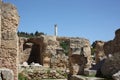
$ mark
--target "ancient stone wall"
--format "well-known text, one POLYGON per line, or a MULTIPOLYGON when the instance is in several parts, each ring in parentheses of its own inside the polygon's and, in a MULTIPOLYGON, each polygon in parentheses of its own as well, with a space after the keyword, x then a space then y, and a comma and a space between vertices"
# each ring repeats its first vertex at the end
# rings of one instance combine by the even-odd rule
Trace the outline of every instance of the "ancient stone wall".
POLYGON ((1 12, 2 14, 1 10, 2 6, 2 1, 0 0, 0 47, 1 45, 1 12))
POLYGON ((17 65, 18 61, 17 63, 18 55, 18 43, 17 28, 19 20, 19 18, 16 7, 11 4, 7 3, 2 3, 1 5, 0 3, 1 9, 1 16, 0 14, 1 18, 1 27, 0 25, 1 29, 1 34, 0 32, 1 36, 1 40, 0 53, 0 68, 7 68, 13 70, 15 79, 13 80, 17 80, 17 71, 18 73, 17 69, 17 65))
MULTIPOLYGON (((20 46, 21 49, 19 50, 23 52, 19 53, 21 57, 20 57, 23 61, 19 63, 28 62, 28 64, 32 63, 32 62, 38 63, 44 66, 54 68, 68 68, 69 64, 68 62, 69 62, 68 60, 69 56, 74 55, 72 54, 77 53, 80 57, 81 50, 82 48, 83 50, 84 58, 85 58, 87 63, 85 65, 86 68, 89 68, 91 64, 91 55, 90 44, 88 40, 87 39, 77 38, 64 37, 48 36, 45 35, 41 36, 37 38, 32 38, 18 41, 21 42, 18 44, 22 44, 20 46), (70 52, 70 49, 80 49, 80 52, 78 53, 76 51, 70 52), (30 43, 33 43, 33 45, 34 46, 30 47, 30 43), (61 43, 64 43, 65 44, 62 48, 61 43), (65 47, 68 49, 66 50, 64 50, 63 47, 65 47), (33 48, 31 47, 34 47, 34 51, 36 52, 32 52, 33 50, 33 48), (24 49, 22 46, 26 45, 24 49), (37 55, 37 57, 34 56, 37 55), (36 44, 36 48, 35 46, 36 44), (67 53, 65 52, 67 51, 67 53), (77 42, 79 43, 76 43, 77 42), (23 49, 25 50, 22 50, 23 49), (37 62, 36 61, 37 59, 37 62)), ((84 62, 83 58, 79 57, 82 61, 79 61, 77 62, 83 64, 84 62)), ((76 57, 75 60, 78 60, 76 57)), ((75 64, 74 61, 73 64, 75 64)))
POLYGON ((25 43, 27 42, 27 38, 19 37, 19 64, 23 64, 23 63, 28 61, 26 60, 28 60, 32 49, 33 43, 25 43))
POLYGON ((105 42, 101 41, 95 41, 92 45, 94 52, 93 50, 95 57, 95 62, 97 63, 104 59, 105 57, 105 55, 103 47, 105 42))
POLYGON ((24 39, 19 40, 19 45, 20 43, 19 47, 21 52, 19 53, 21 57, 20 57, 21 59, 20 64, 24 62, 28 62, 28 64, 31 64, 33 62, 38 63, 44 66, 49 67, 50 67, 50 62, 51 64, 50 60, 52 55, 56 54, 56 49, 58 45, 57 40, 56 42, 56 37, 54 36, 48 36, 42 35, 42 36, 34 38, 24 39))
POLYGON ((116 30, 115 34, 115 38, 113 40, 109 41, 104 44, 104 50, 105 54, 107 57, 107 59, 106 59, 104 64, 103 65, 101 70, 104 76, 110 77, 111 76, 119 71, 120 71, 120 62, 119 64, 120 60, 120 29, 116 30))
POLYGON ((90 68, 91 66, 91 55, 90 44, 89 40, 82 38, 70 38, 70 47, 69 60, 70 74, 73 74, 71 75, 76 74, 84 74, 84 68, 90 68))

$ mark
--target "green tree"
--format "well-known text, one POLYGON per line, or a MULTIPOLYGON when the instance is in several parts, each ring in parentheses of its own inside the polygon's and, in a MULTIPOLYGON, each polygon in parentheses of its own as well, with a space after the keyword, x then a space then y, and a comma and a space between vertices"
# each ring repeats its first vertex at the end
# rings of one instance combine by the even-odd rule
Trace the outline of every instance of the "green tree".
POLYGON ((65 54, 68 55, 69 51, 69 42, 67 41, 62 41, 61 40, 60 45, 63 49, 65 54))

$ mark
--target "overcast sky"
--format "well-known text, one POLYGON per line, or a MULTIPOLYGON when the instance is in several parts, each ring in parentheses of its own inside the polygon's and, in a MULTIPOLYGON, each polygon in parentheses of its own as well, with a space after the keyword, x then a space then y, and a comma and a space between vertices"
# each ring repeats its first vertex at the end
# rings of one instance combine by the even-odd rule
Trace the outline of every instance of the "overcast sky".
POLYGON ((54 24, 57 24, 58 26, 58 36, 80 37, 83 37, 88 39, 92 42, 96 40, 101 40, 106 41, 110 40, 114 38, 114 33, 116 29, 120 28, 120 0, 2 0, 5 2, 9 2, 14 4, 17 8, 19 13, 20 19, 19 27, 18 30, 20 31, 31 32, 40 31, 38 32, 43 32, 46 34, 50 35, 54 35, 54 24))

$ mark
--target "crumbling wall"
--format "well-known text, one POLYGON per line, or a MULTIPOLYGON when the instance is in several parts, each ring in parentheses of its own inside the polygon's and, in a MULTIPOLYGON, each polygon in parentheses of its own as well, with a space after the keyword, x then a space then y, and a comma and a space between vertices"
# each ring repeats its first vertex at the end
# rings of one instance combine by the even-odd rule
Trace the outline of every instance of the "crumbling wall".
POLYGON ((7 68, 13 70, 15 79, 13 80, 17 80, 17 65, 18 61, 17 63, 18 55, 18 43, 17 28, 19 20, 19 18, 17 10, 15 6, 11 4, 7 3, 2 3, 0 4, 1 8, 1 16, 0 14, 1 18, 1 24, 0 22, 1 26, 0 25, 1 29, 1 34, 0 32, 1 36, 1 40, 0 53, 0 68, 7 68))
POLYGON ((105 59, 106 55, 105 57, 104 48, 103 47, 105 42, 101 41, 95 41, 92 45, 94 54, 95 56, 95 62, 98 63, 102 60, 105 59))
POLYGON ((27 38, 19 37, 19 64, 24 64, 22 63, 27 62, 28 58, 29 58, 32 47, 33 44, 31 43, 25 43, 27 42, 27 38))
POLYGON ((2 14, 1 10, 2 6, 2 1, 0 0, 0 47, 1 45, 1 12, 2 14))
POLYGON ((21 52, 19 53, 21 57, 19 57, 23 60, 20 61, 20 64, 24 62, 28 62, 28 64, 31 64, 32 62, 41 64, 42 65, 48 67, 50 67, 51 54, 52 55, 56 54, 56 50, 57 46, 58 42, 57 44, 56 37, 54 36, 49 36, 43 35, 38 37, 25 39, 25 37, 23 40, 23 37, 20 41, 19 39, 19 45, 20 43, 19 47, 21 52))
POLYGON ((89 40, 82 38, 70 38, 70 48, 69 59, 69 63, 70 73, 71 75, 78 74, 84 74, 84 69, 86 68, 90 68, 91 66, 91 55, 90 44, 89 40))
POLYGON ((120 60, 120 29, 119 29, 115 31, 115 38, 113 40, 109 41, 104 44, 104 50, 105 54, 107 57, 107 58, 104 63, 101 69, 103 75, 109 77, 110 77, 114 74, 118 72, 120 69, 120 62, 119 64, 120 60))

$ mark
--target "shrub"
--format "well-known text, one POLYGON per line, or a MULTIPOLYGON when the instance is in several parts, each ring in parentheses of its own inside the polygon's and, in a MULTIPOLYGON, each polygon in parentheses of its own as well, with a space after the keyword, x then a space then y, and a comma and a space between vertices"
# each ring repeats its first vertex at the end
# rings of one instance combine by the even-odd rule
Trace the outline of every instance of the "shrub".
POLYGON ((19 80, 28 80, 28 79, 24 74, 20 73, 19 72, 18 79, 19 80))
POLYGON ((69 42, 65 41, 62 41, 61 40, 60 45, 63 49, 65 54, 68 55, 69 51, 69 42))

